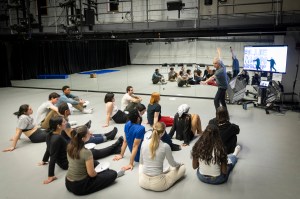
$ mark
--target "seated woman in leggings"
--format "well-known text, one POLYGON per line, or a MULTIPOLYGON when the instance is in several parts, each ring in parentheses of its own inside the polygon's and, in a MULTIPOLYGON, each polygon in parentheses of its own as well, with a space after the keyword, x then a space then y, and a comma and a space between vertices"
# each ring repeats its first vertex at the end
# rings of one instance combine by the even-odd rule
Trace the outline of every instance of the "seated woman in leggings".
POLYGON ((110 119, 112 119, 116 122, 114 123, 122 124, 127 122, 128 118, 126 113, 118 109, 115 103, 114 93, 107 93, 105 96, 104 100, 106 107, 106 123, 102 126, 104 127, 108 127, 110 119))
POLYGON ((193 147, 191 152, 192 158, 192 165, 194 169, 197 169, 197 175, 200 181, 210 184, 221 184, 227 182, 230 173, 234 167, 237 162, 237 156, 241 149, 239 145, 236 146, 233 154, 227 155, 222 142, 219 131, 217 126, 209 124, 203 133, 203 134, 198 140, 193 147))
POLYGON ((188 113, 190 108, 188 104, 183 104, 178 107, 178 110, 174 117, 174 122, 172 127, 169 133, 169 137, 170 135, 171 139, 176 131, 176 139, 184 141, 183 146, 188 146, 191 140, 197 135, 201 135, 202 133, 201 121, 199 115, 197 114, 190 114, 188 113))
POLYGON ((182 163, 179 163, 174 160, 170 146, 167 144, 162 142, 160 139, 165 132, 165 124, 161 122, 158 122, 154 124, 152 135, 149 141, 145 139, 141 146, 140 165, 139 180, 139 184, 142 188, 154 191, 164 191, 168 189, 177 181, 184 176, 186 168, 182 163), (163 164, 165 157, 172 168, 166 172, 163 172, 163 164))
POLYGON ((98 173, 95 170, 95 166, 98 165, 94 163, 93 156, 92 152, 84 147, 84 144, 88 141, 91 136, 86 126, 80 126, 76 128, 76 134, 72 136, 71 141, 67 148, 67 156, 69 163, 69 167, 66 176, 65 181, 65 185, 68 191, 72 192, 76 195, 85 195, 96 192, 109 186, 113 184, 113 183, 117 177, 117 172, 113 170, 108 169, 98 173))
POLYGON ((47 133, 46 132, 46 131, 42 129, 37 127, 34 123, 34 119, 31 116, 33 112, 32 108, 27 104, 24 104, 19 107, 19 111, 15 112, 14 115, 18 116, 18 121, 16 129, 16 132, 14 136, 11 140, 12 142, 11 147, 4 149, 3 152, 12 151, 15 149, 18 141, 23 132, 28 138, 29 138, 31 142, 36 143, 45 142, 47 133))

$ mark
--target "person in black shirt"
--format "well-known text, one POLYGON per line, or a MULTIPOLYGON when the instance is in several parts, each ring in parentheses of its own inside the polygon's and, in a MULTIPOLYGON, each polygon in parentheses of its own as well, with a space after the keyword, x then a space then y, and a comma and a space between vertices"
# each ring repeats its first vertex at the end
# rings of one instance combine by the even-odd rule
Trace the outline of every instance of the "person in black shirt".
POLYGON ((68 167, 68 163, 66 154, 67 142, 61 135, 61 131, 65 129, 66 127, 66 120, 61 116, 58 116, 51 118, 49 122, 49 132, 46 138, 46 142, 47 146, 42 162, 39 163, 39 165, 44 165, 49 159, 50 158, 48 170, 48 179, 44 180, 44 184, 48 184, 57 179, 57 178, 54 173, 55 167, 55 163, 57 163, 62 169, 66 170, 68 167))
POLYGON ((217 126, 219 129, 219 130, 224 147, 227 154, 233 153, 237 144, 237 134, 239 134, 240 130, 238 125, 229 122, 229 115, 226 107, 221 106, 217 108, 216 114, 216 118, 211 119, 209 122, 209 124, 213 124, 217 126))
POLYGON ((201 135, 202 133, 201 121, 199 115, 197 114, 190 114, 188 113, 190 108, 187 104, 183 104, 178 107, 178 110, 174 117, 174 122, 172 127, 169 133, 169 137, 170 135, 171 139, 176 131, 176 139, 181 140, 185 142, 181 145, 183 146, 188 146, 191 140, 197 135, 201 135))

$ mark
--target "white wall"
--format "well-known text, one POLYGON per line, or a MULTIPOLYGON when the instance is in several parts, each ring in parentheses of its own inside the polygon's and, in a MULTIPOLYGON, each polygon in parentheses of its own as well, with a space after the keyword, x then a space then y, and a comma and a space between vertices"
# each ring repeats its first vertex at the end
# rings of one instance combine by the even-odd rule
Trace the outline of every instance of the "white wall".
POLYGON ((217 48, 221 48, 221 57, 223 61, 226 65, 231 65, 232 63, 230 48, 231 46, 240 62, 241 67, 243 64, 243 49, 245 45, 258 45, 269 44, 271 43, 251 42, 230 42, 220 41, 214 40, 216 41, 196 41, 188 42, 190 41, 171 42, 171 44, 165 44, 165 42, 153 42, 152 45, 147 45, 144 43, 135 43, 131 44, 130 48, 131 64, 152 64, 175 63, 201 63, 205 64, 212 65, 213 58, 217 56, 217 48))

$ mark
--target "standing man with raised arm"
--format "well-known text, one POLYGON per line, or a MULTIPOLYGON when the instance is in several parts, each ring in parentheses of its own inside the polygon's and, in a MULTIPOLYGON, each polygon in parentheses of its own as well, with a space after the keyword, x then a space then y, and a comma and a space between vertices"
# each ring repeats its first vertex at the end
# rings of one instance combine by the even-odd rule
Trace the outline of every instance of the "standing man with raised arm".
POLYGON ((236 56, 233 51, 232 47, 230 47, 230 49, 232 56, 232 60, 233 60, 232 64, 233 78, 237 76, 239 73, 240 72, 239 67, 239 62, 236 56))
POLYGON ((215 108, 217 111, 217 109, 220 105, 221 102, 222 106, 227 107, 225 101, 226 92, 228 84, 226 69, 225 65, 223 63, 220 58, 220 50, 219 48, 217 49, 219 57, 215 57, 213 61, 213 64, 216 69, 216 71, 214 75, 209 78, 205 81, 202 81, 202 84, 207 84, 207 82, 209 82, 214 79, 216 80, 218 88, 218 90, 215 96, 214 101, 215 108))
POLYGON ((124 111, 129 111, 135 107, 138 103, 141 103, 142 99, 141 97, 134 95, 133 91, 133 87, 131 86, 127 86, 126 90, 126 94, 124 94, 123 98, 122 96, 121 106, 121 110, 124 111))

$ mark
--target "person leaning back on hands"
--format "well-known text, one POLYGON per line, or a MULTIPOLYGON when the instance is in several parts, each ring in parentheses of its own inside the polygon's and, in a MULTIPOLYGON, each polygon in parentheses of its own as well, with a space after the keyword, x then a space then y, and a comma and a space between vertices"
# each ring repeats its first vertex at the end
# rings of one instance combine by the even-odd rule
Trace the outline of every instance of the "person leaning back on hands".
POLYGON ((112 159, 115 160, 119 160, 123 158, 127 145, 131 153, 130 160, 129 164, 128 165, 121 168, 123 170, 132 170, 134 166, 134 161, 139 163, 141 144, 144 138, 145 131, 145 127, 140 124, 140 117, 139 113, 137 109, 135 109, 129 112, 129 120, 126 124, 124 128, 125 136, 121 150, 121 153, 117 155, 112 159))

